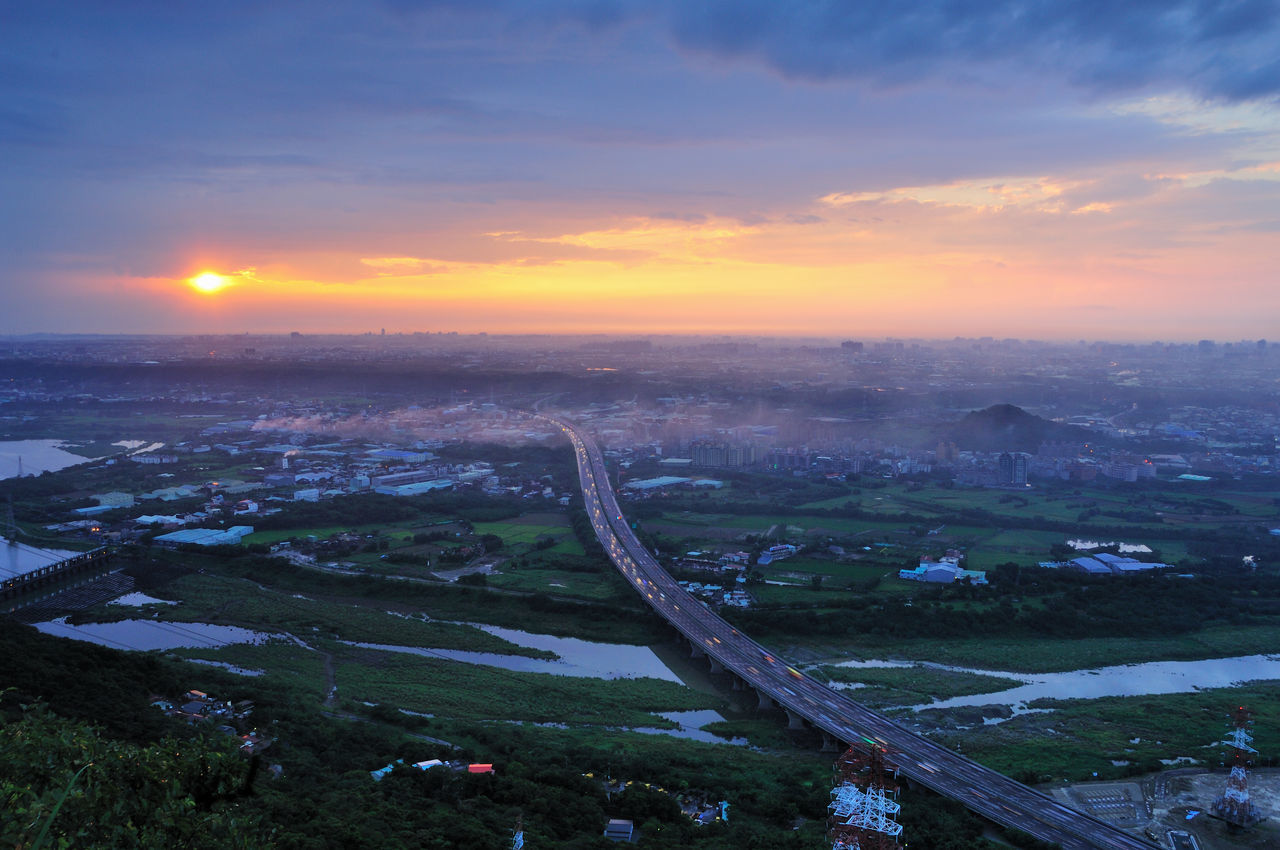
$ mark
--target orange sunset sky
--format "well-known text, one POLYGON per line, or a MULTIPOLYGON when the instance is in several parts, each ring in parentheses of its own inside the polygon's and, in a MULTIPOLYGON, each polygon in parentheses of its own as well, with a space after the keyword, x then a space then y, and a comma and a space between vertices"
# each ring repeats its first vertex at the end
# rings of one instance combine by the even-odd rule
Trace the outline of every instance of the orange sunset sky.
POLYGON ((143 11, 87 3, 74 15, 38 7, 11 14, 0 35, 11 64, 0 103, 0 332, 183 333, 416 331, 714 333, 820 336, 999 336, 1081 339, 1275 338, 1280 312, 1280 74, 1273 56, 1278 17, 1268 4, 1140 3, 1101 13, 1065 3, 923 4, 909 13, 836 4, 496 3, 184 8, 143 11))

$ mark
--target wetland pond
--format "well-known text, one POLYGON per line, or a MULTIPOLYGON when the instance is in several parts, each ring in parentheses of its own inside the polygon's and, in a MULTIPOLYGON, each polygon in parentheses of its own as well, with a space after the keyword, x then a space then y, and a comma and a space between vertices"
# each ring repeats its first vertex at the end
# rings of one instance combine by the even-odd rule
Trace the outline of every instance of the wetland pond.
POLYGON ((892 661, 851 661, 837 666, 852 668, 871 668, 882 667, 905 668, 920 666, 938 670, 1001 677, 1025 683, 1006 690, 948 698, 911 707, 916 710, 988 705, 1007 705, 1016 712, 1025 711, 1029 703, 1039 699, 1085 699, 1187 693, 1202 689, 1225 688, 1251 681, 1280 679, 1280 655, 1252 655, 1192 661, 1162 661, 1053 673, 1030 674, 957 667, 936 664, 892 661))
MULTIPOLYGON (((550 651, 559 657, 550 660, 503 654, 344 641, 348 645, 371 650, 406 653, 516 671, 601 679, 650 678, 681 684, 688 683, 650 647, 624 644, 608 644, 527 632, 483 624, 467 624, 521 646, 550 651)), ((220 625, 141 619, 71 625, 65 617, 35 625, 42 632, 118 648, 144 651, 215 647, 238 643, 262 643, 272 640, 297 640, 291 636, 220 625)), ((675 728, 627 727, 627 731, 671 736, 712 743, 746 744, 744 739, 728 739, 703 730, 703 726, 728 719, 721 712, 713 710, 661 712, 657 715, 676 724, 675 728)), ((173 603, 132 592, 114 600, 114 604, 138 606, 173 603)), ((201 660, 244 675, 260 675, 261 671, 201 660)))
POLYGON ((283 635, 274 635, 237 627, 208 624, 151 620, 126 620, 102 623, 86 623, 74 625, 67 622, 67 616, 35 624, 35 628, 47 634, 81 640, 115 648, 141 651, 186 648, 210 648, 239 643, 261 644, 273 639, 290 639, 283 635))
POLYGON ((558 658, 549 660, 504 654, 343 641, 349 645, 367 649, 405 653, 495 667, 511 671, 543 673, 566 676, 609 679, 632 678, 653 678, 674 682, 683 681, 647 646, 597 643, 578 639, 531 633, 483 624, 467 624, 520 646, 553 652, 558 658))

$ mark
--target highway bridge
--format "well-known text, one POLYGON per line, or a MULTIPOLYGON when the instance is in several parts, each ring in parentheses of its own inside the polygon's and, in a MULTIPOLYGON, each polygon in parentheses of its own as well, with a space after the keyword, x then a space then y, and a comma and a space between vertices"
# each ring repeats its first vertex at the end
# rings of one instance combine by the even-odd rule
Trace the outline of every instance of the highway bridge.
POLYGON ((697 655, 706 654, 714 670, 726 670, 757 693, 762 707, 778 706, 785 711, 793 727, 807 725, 821 732, 829 744, 883 747, 903 777, 962 803, 986 818, 1072 850, 1107 848, 1114 850, 1152 850, 1153 844, 1062 804, 911 731, 800 672, 732 626, 684 590, 646 550, 625 521, 608 478, 601 452, 592 439, 567 420, 551 419, 571 439, 575 452, 585 505, 597 536, 616 568, 653 609, 688 640, 697 655))

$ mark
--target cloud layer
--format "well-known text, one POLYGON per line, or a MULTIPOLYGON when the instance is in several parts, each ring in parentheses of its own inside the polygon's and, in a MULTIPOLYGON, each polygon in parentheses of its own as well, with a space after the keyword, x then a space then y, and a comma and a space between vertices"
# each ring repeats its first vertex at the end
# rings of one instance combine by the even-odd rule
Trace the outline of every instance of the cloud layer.
POLYGON ((728 2, 521 2, 360 3, 30 4, 0 10, 0 318, 0 331, 484 329, 656 329, 839 333, 860 323, 885 333, 974 333, 1091 335, 1101 303, 1141 321, 1141 336, 1265 335, 1252 328, 1280 320, 1280 300, 1269 293, 1280 207, 1280 15, 1275 2, 927 2, 910 4, 728 2), (255 274, 222 297, 193 302, 184 280, 204 269, 230 274, 251 267, 255 274))

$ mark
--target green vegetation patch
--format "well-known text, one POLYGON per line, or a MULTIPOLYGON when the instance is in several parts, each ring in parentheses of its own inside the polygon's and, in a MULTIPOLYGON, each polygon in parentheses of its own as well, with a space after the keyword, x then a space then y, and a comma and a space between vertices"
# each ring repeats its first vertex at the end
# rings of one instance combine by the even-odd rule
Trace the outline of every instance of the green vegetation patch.
POLYGON ((98 847, 141 847, 236 848, 254 846, 245 838, 259 834, 258 818, 237 813, 234 804, 250 774, 249 762, 235 754, 233 742, 224 737, 184 743, 172 739, 143 746, 106 738, 95 727, 58 717, 43 707, 24 710, 15 721, 0 723, 0 798, 5 800, 5 816, 0 819, 0 841, 7 847, 35 848, 98 847))
POLYGON ((513 522, 474 522, 475 533, 479 535, 492 534, 499 536, 507 546, 518 544, 532 545, 541 538, 571 536, 573 532, 567 522, 551 524, 541 524, 511 521, 513 522))
MULTIPOLYGON (((395 644, 409 646, 467 650, 542 658, 554 657, 553 653, 519 646, 469 625, 426 620, 421 616, 395 614, 365 605, 344 604, 271 590, 246 580, 207 575, 192 575, 178 579, 166 593, 182 600, 181 605, 163 607, 162 616, 168 620, 186 622, 209 622, 236 625, 268 631, 287 631, 305 640, 311 637, 337 637, 344 640, 395 644)), ((118 619, 129 616, 100 607, 97 611, 118 619)))
POLYGON ((712 722, 703 726, 703 730, 726 739, 745 739, 752 747, 775 749, 786 749, 792 746, 786 727, 775 718, 737 719, 712 722))
POLYGON ((933 700, 996 692, 1019 686, 1021 682, 1014 679, 919 665, 908 668, 892 667, 856 668, 825 665, 817 668, 815 674, 830 681, 866 685, 850 694, 857 701, 879 706, 924 704, 933 700), (868 699, 874 692, 876 699, 868 699))
MULTIPOLYGON (((368 606, 420 612, 437 619, 489 624, 540 633, 607 642, 646 645, 662 639, 664 633, 656 617, 646 612, 634 596, 626 602, 612 601, 607 605, 554 599, 543 593, 524 595, 435 582, 418 582, 345 575, 295 565, 279 559, 248 555, 230 560, 197 554, 183 553, 179 557, 190 566, 198 565, 207 571, 245 579, 288 594, 297 593, 316 598, 342 598, 368 606)), ((160 595, 174 595, 165 589, 155 591, 160 595)))
POLYGON ((320 650, 304 648, 291 641, 272 640, 261 644, 235 644, 214 648, 186 648, 174 650, 174 654, 184 658, 212 661, 249 670, 260 671, 287 685, 293 686, 318 697, 326 691, 325 656, 320 650))
POLYGON ((865 657, 884 657, 893 660, 917 660, 978 669, 1028 673, 1057 672, 1156 661, 1199 660, 1209 658, 1271 653, 1280 642, 1280 626, 1261 625, 1235 628, 1216 627, 1185 635, 1156 638, 1014 639, 976 638, 941 641, 918 639, 903 641, 863 642, 853 651, 865 657))
POLYGON ((503 565, 500 573, 486 576, 486 584, 491 587, 582 598, 600 601, 612 600, 622 595, 623 584, 616 576, 604 573, 587 573, 536 567, 521 567, 513 570, 509 565, 503 565))
POLYGON ((1226 748, 1220 743, 1229 731, 1230 714, 1239 705, 1254 711, 1255 747, 1267 758, 1280 751, 1280 682, 1255 682, 1233 688, 1201 690, 1195 693, 1079 700, 1037 700, 1030 706, 1051 712, 1020 715, 1002 723, 973 729, 962 737, 964 753, 993 768, 1024 781, 1075 780, 1116 778, 1164 769, 1163 762, 1189 757, 1206 766, 1222 765, 1226 748))

